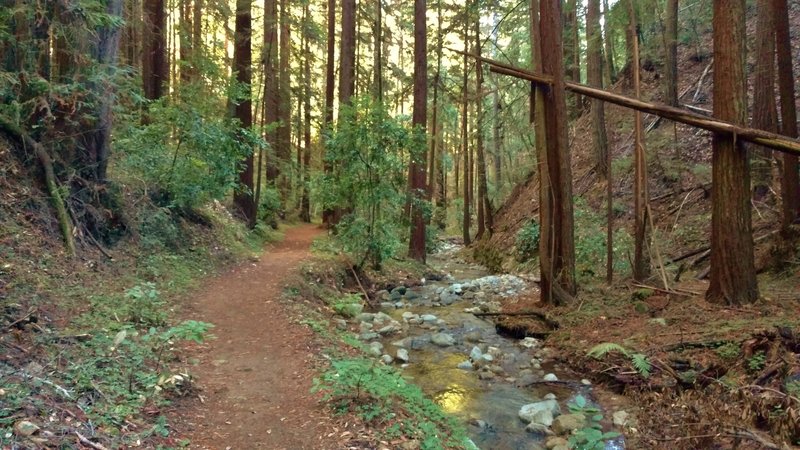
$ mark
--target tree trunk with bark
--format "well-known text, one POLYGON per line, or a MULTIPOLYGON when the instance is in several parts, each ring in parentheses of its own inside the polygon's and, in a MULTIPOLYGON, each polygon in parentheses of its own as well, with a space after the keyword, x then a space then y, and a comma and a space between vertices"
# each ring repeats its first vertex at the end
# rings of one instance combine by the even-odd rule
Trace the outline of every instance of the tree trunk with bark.
POLYGON ((302 169, 302 192, 300 212, 301 220, 307 223, 311 223, 310 204, 310 191, 311 138, 311 98, 312 92, 311 88, 313 81, 311 78, 311 63, 312 55, 310 47, 310 39, 306 34, 310 17, 309 5, 307 2, 303 8, 304 37, 303 48, 303 117, 303 142, 302 169))
MULTIPOLYGON (((714 133, 712 140, 713 151, 712 164, 712 201, 711 258, 710 285, 705 297, 709 302, 733 305, 754 302, 759 296, 755 270, 750 203, 750 179, 747 148, 742 141, 729 134, 714 133)), ((746 124, 747 106, 745 66, 746 55, 745 32, 746 7, 745 0, 714 0, 713 7, 714 70, 713 79, 714 117, 741 125, 746 124)))
MULTIPOLYGON (((241 129, 249 129, 252 125, 252 103, 250 90, 251 80, 251 64, 252 60, 251 49, 251 0, 237 0, 236 7, 236 13, 234 43, 234 66, 237 82, 245 86, 246 93, 243 98, 236 99, 235 106, 235 116, 240 122, 241 129)), ((240 186, 235 190, 234 202, 245 218, 249 227, 253 228, 256 224, 257 206, 254 201, 253 193, 254 189, 254 160, 251 152, 242 162, 239 173, 240 186)))
POLYGON ((285 210, 291 184, 291 173, 289 169, 291 164, 291 149, 292 145, 291 136, 291 75, 289 70, 290 64, 291 44, 290 35, 289 0, 280 0, 279 28, 280 28, 278 87, 278 115, 279 125, 277 131, 277 146, 275 150, 275 157, 278 167, 278 174, 277 185, 280 191, 281 203, 285 210))
POLYGON ((167 61, 166 28, 166 17, 164 0, 144 0, 143 6, 144 24, 142 60, 142 71, 143 89, 145 97, 152 100, 161 98, 165 93, 165 89, 169 82, 169 66, 167 61))
POLYGON ((666 6, 665 23, 665 81, 664 79, 665 94, 664 103, 671 106, 678 107, 678 67, 677 54, 678 32, 678 10, 679 0, 667 0, 666 6))
MULTIPOLYGON (((753 108, 752 127, 777 133, 777 109, 775 99, 775 21, 773 7, 774 0, 757 0, 757 19, 755 43, 756 61, 754 71, 755 75, 753 85, 753 108)), ((751 146, 752 156, 751 166, 752 170, 753 198, 757 200, 764 199, 769 193, 772 181, 772 164, 773 158, 772 151, 766 148, 758 146, 751 146)))
POLYGON ((274 186, 279 175, 279 167, 276 156, 277 149, 279 145, 277 130, 274 125, 280 120, 279 111, 279 88, 278 65, 279 44, 278 39, 278 7, 277 0, 264 0, 264 41, 263 45, 264 83, 263 91, 264 95, 264 113, 263 121, 266 126, 264 138, 269 145, 271 150, 268 155, 266 163, 266 173, 267 183, 274 186))
MULTIPOLYGON (((327 135, 331 130, 333 119, 335 92, 335 36, 336 14, 336 0, 328 0, 327 5, 327 37, 326 48, 325 102, 323 114, 322 134, 327 135)), ((322 221, 325 226, 329 227, 333 225, 334 210, 328 208, 324 208, 322 214, 322 221)), ((327 173, 331 172, 331 167, 323 155, 323 170, 327 173)))
POLYGON ((411 179, 410 192, 413 199, 412 209, 411 232, 409 246, 409 257, 424 263, 426 259, 426 237, 424 207, 426 176, 425 172, 426 158, 425 131, 427 123, 427 51, 426 0, 415 0, 414 5, 414 99, 412 119, 416 141, 412 152, 409 170, 411 179))
POLYGON ((544 144, 537 139, 537 146, 544 145, 538 153, 545 158, 539 161, 541 174, 540 213, 541 236, 540 243, 540 261, 542 300, 546 303, 561 304, 571 301, 576 292, 575 271, 574 225, 572 195, 572 182, 569 149, 567 143, 567 119, 565 98, 563 52, 562 47, 561 4, 559 0, 543 0, 539 3, 538 38, 534 40, 534 46, 538 46, 538 54, 541 64, 541 73, 552 78, 553 82, 551 89, 537 85, 537 108, 536 120, 544 123, 544 144))
MULTIPOLYGON (((471 241, 470 224, 471 220, 470 207, 471 203, 470 192, 470 178, 469 174, 470 170, 468 120, 469 105, 468 98, 468 79, 469 63, 468 56, 464 54, 463 67, 462 102, 461 129, 461 156, 463 160, 463 168, 462 173, 463 181, 462 185, 463 195, 463 211, 462 234, 464 245, 470 245, 471 241)), ((466 46, 469 41, 469 26, 465 19, 464 28, 463 41, 466 46)))
MULTIPOLYGON (((775 24, 775 32, 778 61, 778 77, 781 111, 781 134, 794 138, 798 137, 794 78, 792 62, 794 61, 790 36, 789 13, 787 0, 774 0, 775 24)), ((800 216, 800 177, 798 173, 798 155, 783 154, 783 170, 781 186, 782 202, 782 234, 785 240, 791 237, 790 227, 800 216)))

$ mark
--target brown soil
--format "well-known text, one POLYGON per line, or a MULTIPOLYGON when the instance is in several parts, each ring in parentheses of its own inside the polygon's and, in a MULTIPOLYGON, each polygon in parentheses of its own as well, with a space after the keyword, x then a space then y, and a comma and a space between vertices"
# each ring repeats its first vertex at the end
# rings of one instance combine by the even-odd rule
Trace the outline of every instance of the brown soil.
POLYGON ((331 449, 340 447, 328 433, 336 430, 326 410, 310 392, 315 363, 314 337, 309 329, 293 320, 281 299, 283 287, 290 276, 309 255, 309 245, 320 232, 317 226, 303 225, 287 230, 283 241, 263 254, 259 261, 240 266, 212 280, 190 304, 191 318, 213 323, 215 339, 198 349, 196 356, 201 362, 192 369, 201 390, 197 400, 182 406, 174 420, 181 437, 190 439, 194 448, 223 449, 331 449))

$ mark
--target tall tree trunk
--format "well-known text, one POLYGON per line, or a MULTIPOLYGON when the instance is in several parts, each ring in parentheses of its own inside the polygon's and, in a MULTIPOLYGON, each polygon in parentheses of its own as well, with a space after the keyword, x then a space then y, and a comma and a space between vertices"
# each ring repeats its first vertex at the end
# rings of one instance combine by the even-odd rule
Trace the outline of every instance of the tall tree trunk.
POLYGON ((279 126, 277 130, 277 138, 276 157, 279 173, 277 183, 281 196, 281 202, 285 210, 291 184, 290 178, 291 174, 290 168, 291 164, 291 148, 292 144, 291 137, 291 76, 289 70, 291 48, 289 16, 289 0, 280 0, 280 10, 279 25, 280 31, 278 89, 278 112, 279 126))
POLYGON ((537 87, 537 97, 541 96, 542 114, 536 114, 537 120, 544 122, 546 148, 539 150, 546 158, 538 163, 543 165, 547 172, 542 173, 540 215, 542 233, 540 243, 540 253, 542 300, 546 303, 560 304, 571 301, 576 292, 575 267, 574 226, 572 194, 572 183, 569 148, 567 144, 567 120, 564 81, 564 69, 562 43, 561 4, 559 0, 542 0, 539 6, 539 36, 538 42, 542 73, 553 78, 552 88, 537 87))
POLYGON ((414 101, 412 117, 412 122, 416 136, 416 144, 413 148, 409 168, 411 176, 411 194, 415 201, 412 205, 412 212, 411 233, 409 247, 409 257, 424 263, 426 258, 426 234, 423 201, 425 197, 425 187, 426 181, 425 166, 426 162, 425 157, 425 130, 427 123, 427 51, 426 0, 415 0, 414 5, 414 101))
POLYGON ((340 114, 341 116, 342 107, 349 104, 355 90, 356 38, 356 0, 342 0, 342 25, 340 55, 339 96, 340 114))
MULTIPOLYGON (((608 147, 604 108, 604 102, 592 98, 591 109, 593 139, 596 155, 597 174, 606 181, 607 231, 606 250, 606 277, 608 284, 613 281, 613 237, 612 178, 610 172, 610 156, 608 147)), ((587 79, 590 86, 603 89, 602 61, 602 36, 600 26, 600 0, 588 0, 586 22, 587 46, 587 79)))
MULTIPOLYGON (((236 7, 236 13, 234 43, 234 66, 237 82, 245 86, 246 93, 244 97, 236 100, 235 109, 235 116, 240 122, 241 129, 249 129, 252 125, 252 103, 250 90, 251 80, 251 0, 237 0, 236 7)), ((253 196, 254 186, 254 160, 251 152, 244 160, 240 169, 239 175, 240 187, 235 191, 234 202, 241 211, 251 229, 256 225, 256 207, 253 196)))
MULTIPOLYGON (((712 161, 712 201, 711 256, 710 285, 706 295, 707 300, 714 303, 732 304, 753 303, 759 296, 755 270, 750 203, 750 179, 747 148, 741 140, 737 140, 734 135, 715 133, 712 139, 713 152, 712 161)), ((745 30, 746 9, 745 0, 713 0, 713 11, 714 69, 713 79, 714 117, 739 125, 746 124, 747 106, 745 66, 746 57, 745 30)))
MULTIPOLYGON (((650 262, 647 256, 647 221, 648 182, 644 135, 641 112, 635 110, 634 117, 635 140, 634 157, 634 246, 633 279, 642 283, 650 274, 650 262)), ((638 28, 633 0, 629 0, 628 7, 630 23, 627 31, 632 37, 631 62, 630 66, 636 98, 641 99, 639 47, 638 35, 636 31, 638 28)))
MULTIPOLYGON (((781 113, 781 133, 794 139, 798 137, 794 79, 792 63, 794 61, 791 42, 787 0, 774 0, 775 24, 775 34, 777 47, 778 65, 778 79, 780 95, 781 113)), ((783 154, 783 170, 781 187, 782 195, 782 234, 785 239, 791 237, 790 227, 800 216, 800 178, 798 174, 798 155, 783 154)))
POLYGON ((502 164, 503 142, 503 135, 501 115, 503 110, 502 101, 498 91, 493 94, 494 114, 493 139, 494 152, 493 150, 494 180, 496 192, 500 192, 502 184, 502 164))
MULTIPOLYGON (((577 0, 566 0, 564 8, 564 36, 563 40, 564 50, 564 56, 566 67, 566 73, 569 80, 577 83, 581 83, 580 56, 581 52, 579 39, 578 14, 578 4, 577 0)), ((582 107, 582 99, 579 94, 570 94, 572 102, 569 116, 576 117, 580 114, 582 107)))
POLYGON ((679 0, 667 0, 666 6, 665 23, 665 42, 666 46, 665 51, 665 97, 664 101, 667 105, 674 106, 678 106, 678 68, 677 63, 678 15, 678 10, 679 0))
POLYGON ((143 8, 144 14, 144 35, 142 67, 143 90, 145 97, 152 100, 161 98, 164 94, 169 81, 169 66, 167 60, 166 31, 166 17, 164 0, 144 0, 143 8))
MULTIPOLYGON (((461 127, 461 150, 463 161, 463 168, 462 173, 463 181, 462 185, 463 195, 463 214, 462 233, 464 245, 470 245, 471 241, 470 230, 470 223, 471 219, 470 208, 471 203, 470 192, 470 181, 469 177, 470 167, 469 149, 468 116, 469 107, 468 98, 468 81, 469 61, 468 57, 464 54, 463 65, 462 106, 461 127)), ((463 41, 466 47, 469 40, 469 26, 465 19, 463 41)))
MULTIPOLYGON (((761 129, 772 132, 777 132, 777 109, 775 101, 775 23, 773 7, 774 0, 757 0, 757 20, 755 44, 756 60, 755 69, 752 124, 753 128, 761 129)), ((758 146, 751 146, 753 155, 751 163, 752 167, 753 195, 756 200, 761 200, 769 193, 772 180, 772 151, 766 148, 758 146)))
MULTIPOLYGON (((478 228, 476 236, 476 240, 482 239, 487 230, 491 235, 491 218, 492 214, 491 207, 488 196, 488 192, 484 143, 484 137, 483 133, 484 129, 483 88, 483 64, 480 60, 476 60, 476 145, 478 189, 477 207, 478 217, 478 228)), ((476 50, 476 54, 481 55, 480 18, 478 15, 475 24, 476 50)))
POLYGON ((382 35, 383 31, 383 19, 382 21, 383 9, 382 0, 375 0, 376 15, 375 24, 374 47, 373 75, 374 79, 373 83, 374 87, 374 96, 381 106, 383 103, 383 81, 382 64, 383 60, 382 53, 382 45, 383 39, 382 35))
MULTIPOLYGON (((431 125, 430 150, 428 157, 428 188, 427 192, 429 201, 436 197, 437 193, 441 188, 438 178, 438 169, 442 166, 437 152, 441 136, 441 132, 439 124, 439 93, 440 75, 442 64, 443 50, 442 15, 441 0, 437 0, 437 22, 436 45, 436 72, 434 76, 433 87, 433 109, 431 125)), ((441 206, 438 201, 436 206, 441 206)))
POLYGON ((309 190, 310 186, 311 142, 311 86, 313 82, 310 69, 312 56, 310 48, 310 38, 306 35, 308 28, 310 18, 309 11, 309 3, 305 3, 303 11, 303 34, 304 38, 303 49, 303 107, 304 111, 303 124, 303 133, 304 145, 303 144, 302 179, 301 218, 304 222, 311 223, 309 190))
POLYGON ((271 151, 268 155, 266 165, 266 182, 274 186, 277 182, 279 171, 276 155, 279 144, 277 130, 274 126, 280 119, 279 110, 278 55, 279 51, 278 36, 278 19, 277 0, 264 0, 264 41, 263 45, 264 83, 264 104, 263 121, 266 125, 264 140, 269 144, 271 151))
MULTIPOLYGON (((325 102, 323 114, 322 135, 330 133, 333 119, 335 91, 335 36, 336 14, 336 0, 327 0, 327 41, 326 64, 325 102)), ((329 227, 333 225, 334 211, 329 208, 324 208, 322 214, 322 221, 325 226, 329 227)), ((323 156, 323 168, 326 174, 331 172, 331 166, 323 156)))
MULTIPOLYGON (((586 19, 587 47, 587 81, 591 87, 603 88, 602 65, 602 37, 600 27, 600 11, 599 0, 589 0, 588 5, 586 19)), ((592 99, 591 103, 593 134, 593 138, 595 150, 597 171, 601 179, 605 179, 609 171, 607 163, 608 144, 605 125, 604 104, 601 100, 592 99)))
POLYGON ((181 83, 188 83, 192 78, 192 64, 191 60, 192 46, 192 31, 191 0, 180 0, 178 5, 179 13, 179 25, 178 29, 179 37, 179 70, 181 83))
POLYGON ((616 81, 617 76, 614 57, 614 39, 613 28, 610 23, 610 10, 608 0, 603 0, 604 32, 605 30, 604 43, 605 48, 606 70, 607 78, 606 85, 609 86, 616 81))
POLYGON ((204 0, 194 0, 193 7, 192 34, 192 54, 193 76, 196 80, 200 80, 200 72, 199 68, 204 52, 203 27, 202 25, 203 19, 204 0))

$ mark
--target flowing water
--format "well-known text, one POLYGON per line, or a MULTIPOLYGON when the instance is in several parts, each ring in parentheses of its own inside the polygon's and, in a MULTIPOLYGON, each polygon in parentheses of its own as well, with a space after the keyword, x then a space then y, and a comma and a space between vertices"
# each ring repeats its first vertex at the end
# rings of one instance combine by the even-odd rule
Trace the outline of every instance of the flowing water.
MULTIPOLYGON (((444 251, 432 256, 428 263, 448 275, 442 281, 429 281, 421 286, 408 289, 402 297, 396 292, 382 304, 382 312, 390 316, 399 323, 411 322, 403 332, 380 338, 385 353, 395 357, 398 349, 405 348, 408 353, 408 364, 402 364, 403 374, 419 386, 445 410, 464 422, 474 443, 482 450, 527 450, 544 448, 544 436, 526 431, 526 425, 517 414, 523 405, 539 401, 549 394, 555 395, 563 411, 567 411, 567 404, 579 394, 592 401, 592 388, 588 381, 556 364, 548 357, 550 350, 543 347, 541 342, 532 339, 520 340, 503 337, 496 332, 494 324, 488 319, 476 317, 472 312, 497 309, 499 297, 510 297, 537 288, 514 276, 491 276, 485 268, 465 262, 457 257, 458 247, 449 244, 444 251), (445 341, 452 336, 452 345, 436 345, 430 341, 436 334, 445 341), (559 381, 554 383, 541 383, 546 374, 550 377, 555 374, 559 381), (471 367, 470 352, 481 363, 471 367), (482 360, 476 353, 493 355, 482 360), (462 291, 460 295, 451 294, 453 290, 462 291)), ((607 443, 606 450, 625 448, 621 437, 607 443)), ((600 405, 607 420, 611 417, 610 405, 600 405)))

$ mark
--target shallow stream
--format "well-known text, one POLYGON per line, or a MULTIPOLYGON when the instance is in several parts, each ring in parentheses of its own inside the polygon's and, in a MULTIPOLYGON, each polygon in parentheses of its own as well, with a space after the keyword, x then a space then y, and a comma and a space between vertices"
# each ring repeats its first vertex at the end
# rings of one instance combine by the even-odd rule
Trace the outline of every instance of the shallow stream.
MULTIPOLYGON (((527 424, 519 416, 521 406, 555 396, 562 412, 569 412, 567 404, 580 394, 594 403, 591 382, 553 362, 551 349, 545 348, 542 342, 532 338, 518 340, 498 335, 491 319, 474 316, 474 312, 498 310, 500 298, 513 296, 537 288, 522 279, 511 275, 493 276, 483 267, 465 262, 457 256, 459 247, 446 243, 442 251, 430 257, 429 264, 447 275, 441 281, 427 281, 421 286, 406 289, 402 287, 382 294, 381 312, 395 320, 388 325, 397 329, 388 333, 378 317, 372 327, 362 324, 362 339, 379 341, 383 347, 380 352, 384 360, 402 366, 403 374, 429 394, 445 411, 464 421, 474 443, 482 450, 524 450, 543 449, 547 438, 544 434, 526 431, 527 424)), ((613 429, 610 423, 613 405, 595 405, 603 410, 605 430, 613 429)), ((606 444, 606 450, 624 449, 624 440, 620 437, 606 444)))

